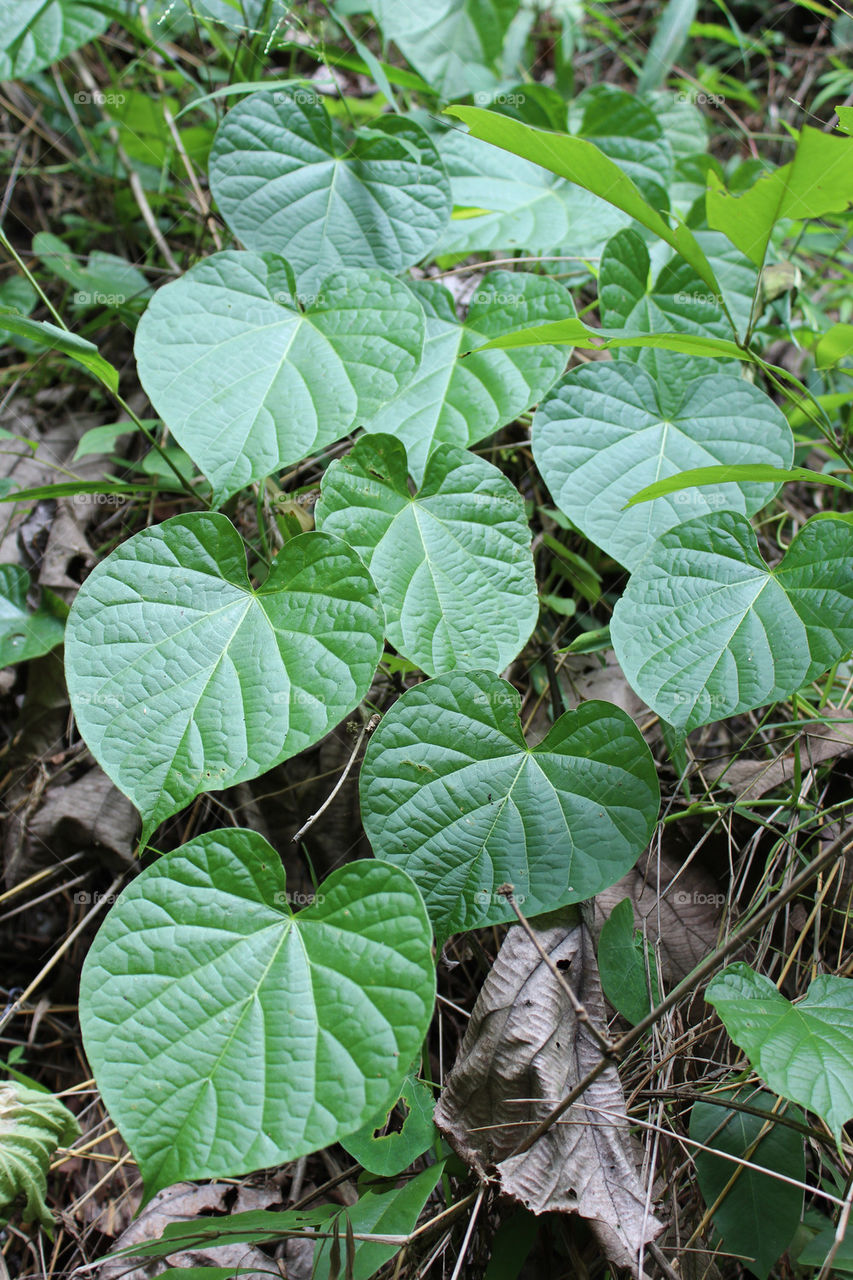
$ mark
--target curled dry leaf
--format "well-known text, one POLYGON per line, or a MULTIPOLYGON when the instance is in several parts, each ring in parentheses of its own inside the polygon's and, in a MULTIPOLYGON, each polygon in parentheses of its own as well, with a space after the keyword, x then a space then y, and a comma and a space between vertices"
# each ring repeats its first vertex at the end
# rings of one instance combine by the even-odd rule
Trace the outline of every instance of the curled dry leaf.
MULTIPOLYGON (((495 1178, 503 1191, 537 1214, 553 1211, 576 1213, 588 1220, 612 1264, 636 1271, 639 1251, 663 1229, 651 1213, 636 1168, 621 1084, 615 1067, 609 1066, 574 1104, 526 1153, 510 1155, 523 1139, 600 1060, 600 1050, 586 1027, 577 1020, 565 991, 526 933, 518 926, 509 931, 474 1008, 458 1058, 436 1107, 435 1122, 462 1158, 482 1177, 495 1178)), ((539 918, 531 925, 544 952, 565 976, 595 1024, 605 1027, 605 1012, 591 936, 577 909, 569 907, 539 918)))

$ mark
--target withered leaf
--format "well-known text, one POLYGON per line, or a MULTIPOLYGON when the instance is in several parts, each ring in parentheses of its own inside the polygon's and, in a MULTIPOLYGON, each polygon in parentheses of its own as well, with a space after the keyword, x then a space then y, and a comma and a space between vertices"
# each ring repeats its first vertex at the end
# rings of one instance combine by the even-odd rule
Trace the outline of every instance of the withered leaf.
MULTIPOLYGON (((646 1208, 646 1195, 636 1169, 621 1084, 615 1067, 609 1066, 570 1109, 526 1153, 511 1155, 516 1146, 600 1060, 600 1050, 583 1023, 578 1022, 567 995, 522 928, 510 929, 474 1008, 458 1058, 436 1107, 435 1122, 462 1158, 483 1177, 495 1178, 501 1189, 537 1214, 552 1211, 576 1213, 588 1220, 612 1263, 636 1271, 640 1246, 654 1239, 663 1227, 646 1208)), ((605 1028, 605 1011, 591 935, 575 907, 537 918, 531 925, 545 953, 561 971, 597 1026, 605 1028)))

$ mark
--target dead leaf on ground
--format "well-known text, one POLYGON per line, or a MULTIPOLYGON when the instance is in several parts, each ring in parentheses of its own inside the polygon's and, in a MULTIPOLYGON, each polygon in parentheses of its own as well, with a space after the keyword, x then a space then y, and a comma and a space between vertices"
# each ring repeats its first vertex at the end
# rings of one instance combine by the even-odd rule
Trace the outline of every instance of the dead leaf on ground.
POLYGON ((661 975, 668 986, 674 985, 694 969, 716 946, 725 897, 718 881, 694 863, 684 866, 669 854, 648 850, 629 873, 594 899, 593 929, 597 940, 603 924, 615 906, 627 896, 634 906, 635 924, 655 947, 661 961, 661 975))
MULTIPOLYGON (((588 1220, 611 1262, 636 1272, 640 1247, 654 1239, 663 1227, 646 1208, 646 1195, 637 1173, 621 1084, 615 1067, 609 1066, 577 1101, 527 1152, 514 1157, 510 1153, 571 1089, 601 1060, 598 1045, 575 1015, 565 991, 520 926, 509 931, 474 1008, 458 1058, 436 1107, 435 1122, 462 1158, 482 1176, 496 1178, 502 1190, 536 1214, 552 1211, 576 1213, 588 1220)), ((531 926, 545 952, 564 975, 599 1028, 607 1024, 591 935, 575 907, 538 918, 531 926)))
MULTIPOLYGON (((741 798, 755 799, 788 783, 795 774, 795 755, 791 750, 770 761, 740 760, 727 760, 704 767, 703 774, 712 782, 720 780, 720 784, 741 798)), ((853 752, 853 718, 844 715, 830 706, 823 709, 828 717, 838 713, 840 718, 829 724, 821 723, 807 726, 799 736, 801 768, 805 771, 826 761, 853 752)))
MULTIPOLYGON (((187 1183, 179 1183, 157 1194, 115 1243, 115 1250, 159 1239, 167 1225, 176 1222, 189 1222, 201 1215, 216 1212, 238 1212, 265 1208, 280 1201, 281 1191, 277 1186, 239 1188, 235 1203, 229 1203, 235 1192, 235 1187, 219 1183, 197 1186, 187 1183)), ((232 1244, 172 1254, 169 1260, 153 1260, 128 1270, 129 1259, 106 1258, 95 1274, 97 1280, 153 1280, 171 1266, 183 1267, 202 1266, 257 1268, 244 1280, 268 1280, 270 1272, 275 1273, 274 1263, 267 1255, 247 1244, 232 1244)), ((223 1215, 223 1228, 227 1227, 228 1217, 223 1215)))

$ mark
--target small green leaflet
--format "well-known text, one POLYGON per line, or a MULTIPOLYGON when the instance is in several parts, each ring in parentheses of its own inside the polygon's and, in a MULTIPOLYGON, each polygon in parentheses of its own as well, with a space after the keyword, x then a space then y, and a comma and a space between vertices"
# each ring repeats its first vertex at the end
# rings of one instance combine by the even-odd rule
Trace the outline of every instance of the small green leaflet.
POLYGON ((428 460, 423 485, 414 497, 408 492, 406 454, 401 442, 386 434, 362 437, 348 456, 331 464, 325 475, 315 517, 318 528, 345 538, 363 559, 379 588, 386 619, 386 636, 399 652, 429 674, 460 668, 488 667, 499 673, 519 654, 535 626, 539 611, 529 528, 523 498, 508 478, 487 461, 454 446, 439 444, 428 460))
POLYGON ((567 374, 541 403, 534 418, 532 441, 534 458, 556 504, 588 538, 626 566, 634 570, 657 537, 687 517, 728 509, 754 515, 774 496, 784 475, 769 483, 725 483, 722 469, 713 488, 687 489, 678 483, 682 472, 711 462, 735 465, 749 458, 771 470, 790 466, 795 442, 782 412, 761 389, 734 374, 717 372, 669 388, 666 405, 661 403, 661 384, 637 365, 621 360, 593 363, 567 374), (631 499, 651 481, 655 488, 655 501, 634 508, 631 499), (661 477, 671 478, 671 491, 662 490, 661 477))
POLYGON ((45 654, 63 642, 64 621, 42 608, 32 613, 25 600, 30 587, 30 578, 25 569, 17 564, 0 565, 0 668, 45 654))
POLYGON ((107 30, 109 19, 99 5, 87 3, 83 0, 0 0, 0 28, 2 44, 0 51, 0 80, 25 79, 60 59, 107 30))
POLYGON ((422 361, 415 375, 396 396, 370 420, 359 422, 368 432, 385 432, 397 436, 406 445, 411 475, 420 481, 429 451, 437 444, 445 443, 468 447, 515 419, 543 396, 565 367, 569 353, 567 348, 541 345, 512 352, 480 352, 473 350, 492 337, 575 313, 570 293, 557 282, 525 272, 490 271, 475 290, 465 323, 458 322, 451 293, 435 282, 416 282, 411 285, 426 313, 426 340, 422 361))
MULTIPOLYGON (((803 1183, 806 1172, 803 1134, 775 1120, 770 1112, 779 1099, 769 1093, 745 1087, 720 1090, 707 1096, 715 1101, 697 1101, 691 1109, 689 1137, 710 1150, 692 1149, 697 1179, 706 1206, 713 1207, 735 1173, 737 1178, 713 1213, 713 1223, 721 1235, 725 1251, 744 1257, 752 1274, 763 1280, 794 1238, 802 1213, 804 1190, 771 1175, 778 1174, 803 1183), (771 1127, 751 1154, 747 1154, 764 1127, 766 1119, 724 1105, 728 1099, 765 1111, 771 1127), (713 1150, 730 1154, 769 1171, 765 1173, 714 1155, 713 1150)), ((802 1112, 789 1106, 781 1109, 786 1118, 803 1121, 802 1112)))
POLYGON ((815 977, 805 997, 794 1005, 785 998, 768 978, 739 961, 727 968, 710 982, 705 999, 715 1007, 733 1041, 742 1049, 769 1088, 821 1117, 840 1143, 844 1124, 853 1116, 853 980, 832 975, 815 977))
POLYGON ((803 125, 792 161, 761 176, 749 190, 741 195, 729 193, 715 173, 709 171, 706 204, 708 223, 713 228, 721 231, 759 267, 763 263, 774 227, 781 218, 807 219, 844 211, 853 204, 853 140, 803 125))
MULTIPOLYGON (((385 1183, 376 1183, 363 1190, 356 1204, 347 1208, 335 1207, 319 1230, 337 1229, 342 1256, 346 1257, 346 1232, 348 1223, 353 1234, 408 1236, 413 1230, 429 1196, 437 1184, 444 1169, 444 1160, 432 1165, 401 1186, 385 1183)), ((399 1252, 399 1245, 356 1239, 353 1254, 352 1280, 368 1280, 399 1252)), ((337 1280, 338 1274, 332 1268, 332 1241, 323 1240, 315 1256, 311 1280, 337 1280)))
POLYGON ((749 464, 692 468, 645 487, 632 496, 626 504, 627 508, 693 487, 718 486, 732 482, 767 482, 776 485, 786 482, 794 482, 842 488, 853 493, 853 486, 839 477, 827 472, 820 472, 798 467, 784 469, 765 464, 749 463, 749 464))
POLYGON ((21 1217, 24 1223, 39 1221, 51 1235, 54 1219, 46 1204, 47 1174, 50 1161, 57 1147, 70 1145, 81 1131, 74 1115, 53 1095, 39 1088, 32 1088, 18 1080, 0 1080, 0 1227, 8 1221, 12 1203, 22 1197, 24 1201, 21 1217))
POLYGON ((112 392, 118 391, 119 373, 99 352, 94 344, 70 331, 47 322, 32 320, 3 305, 0 309, 0 330, 27 338, 43 347, 56 350, 68 356, 91 373, 112 392))
POLYGON ((371 1174, 390 1178, 401 1173, 434 1144, 438 1135, 433 1121, 434 1099, 432 1091, 426 1083, 409 1074, 404 1081, 397 1105, 402 1105, 405 1110, 405 1117, 399 1130, 381 1134, 392 1114, 394 1108, 386 1108, 361 1129, 343 1139, 340 1145, 371 1174))
POLYGON ((395 273, 420 260, 433 248, 451 212, 450 185, 433 142, 417 122, 399 115, 382 117, 347 138, 329 116, 319 95, 311 89, 252 93, 231 109, 218 129, 210 155, 209 179, 212 191, 227 224, 248 250, 284 256, 292 264, 302 294, 317 294, 329 273, 344 268, 383 268, 395 273))
POLYGON ((374 861, 351 862, 324 881, 313 904, 294 916, 289 906, 284 871, 278 853, 256 832, 233 828, 207 833, 157 860, 120 895, 97 935, 82 969, 80 1008, 85 1048, 107 1108, 140 1165, 147 1197, 184 1178, 231 1176, 282 1163, 329 1145, 357 1129, 397 1096, 407 1066, 418 1052, 432 1014, 435 984, 429 921, 414 883, 398 868, 374 861))
POLYGON ((66 631, 66 673, 72 707, 81 733, 99 764, 142 813, 144 841, 159 823, 200 794, 255 777, 321 738, 365 697, 382 651, 383 617, 373 583, 355 551, 330 534, 313 532, 293 538, 280 552, 263 586, 254 592, 247 576, 245 548, 234 526, 221 514, 194 513, 172 518, 129 539, 92 570, 74 601, 66 631))
POLYGON ((417 299, 403 283, 380 271, 343 270, 325 280, 321 293, 300 305, 287 262, 273 255, 227 251, 212 255, 157 292, 141 320, 134 345, 141 382, 170 431, 211 482, 217 503, 278 469, 345 436, 363 418, 369 418, 406 385, 422 358, 425 318, 417 299))
POLYGON ((612 1006, 633 1025, 640 1022, 660 1000, 654 950, 635 929, 631 898, 626 898, 616 905, 602 926, 598 947, 598 968, 604 994, 612 1006))
POLYGON ((651 837, 659 806, 659 788, 653 759, 636 725, 624 712, 608 703, 590 701, 561 716, 542 743, 530 750, 520 730, 520 697, 512 686, 487 671, 445 675, 412 688, 395 703, 372 736, 360 775, 361 816, 376 857, 407 869, 421 889, 440 942, 455 932, 515 919, 514 912, 497 890, 505 883, 513 884, 517 900, 528 917, 594 896, 628 871, 651 837))
POLYGON ((853 548, 853 522, 828 515, 811 518, 796 536, 780 565, 771 571, 762 560, 753 528, 742 514, 725 512, 691 519, 660 536, 637 567, 614 610, 610 631, 618 660, 632 687, 662 718, 683 732, 788 697, 827 669, 853 646, 853 577, 849 571, 853 548))

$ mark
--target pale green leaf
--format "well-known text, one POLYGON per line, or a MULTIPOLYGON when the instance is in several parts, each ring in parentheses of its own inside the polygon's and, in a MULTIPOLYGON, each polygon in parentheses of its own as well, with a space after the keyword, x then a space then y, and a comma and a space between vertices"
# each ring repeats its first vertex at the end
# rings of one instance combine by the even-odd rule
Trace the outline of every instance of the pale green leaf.
POLYGON ((645 200, 636 185, 617 163, 589 140, 532 128, 520 122, 479 108, 454 106, 446 110, 464 121, 475 136, 536 163, 556 174, 582 186, 629 215, 671 246, 692 265, 700 277, 713 293, 719 293, 719 283, 692 231, 681 223, 673 228, 655 208, 645 200))
POLYGON ((422 355, 425 320, 423 310, 408 287, 384 272, 347 270, 326 278, 321 292, 302 309, 293 289, 288 264, 276 256, 227 251, 209 257, 157 292, 141 320, 134 344, 140 378, 151 400, 175 438, 212 483, 216 502, 348 434, 363 418, 369 418, 408 383, 422 355))
POLYGON ((21 1218, 27 1224, 37 1220, 50 1232, 53 1226, 53 1217, 46 1204, 47 1176, 50 1161, 58 1146, 68 1146, 80 1134, 80 1127, 74 1115, 53 1095, 13 1079, 0 1082, 0 1227, 8 1221, 13 1203, 22 1198, 21 1218))
POLYGON ((837 1140, 841 1140, 843 1126, 853 1115, 853 979, 824 974, 813 980, 805 997, 794 1004, 784 997, 769 979, 738 961, 713 978, 706 991, 705 1000, 715 1007, 733 1041, 745 1052, 756 1071, 773 1091, 797 1103, 824 1119, 837 1140))
POLYGON ((730 193, 714 173, 710 173, 706 204, 708 223, 713 228, 721 231, 757 265, 762 266, 775 224, 782 218, 804 219, 842 212, 853 204, 853 141, 804 125, 801 131, 793 161, 761 176, 749 190, 742 194, 730 193))
POLYGON ((510 353, 474 351, 491 337, 575 313, 571 295, 557 282, 527 273, 491 271, 474 292, 465 323, 458 322, 451 294, 438 283, 422 282, 412 285, 426 313, 426 339, 422 361, 412 380, 370 420, 359 423, 369 432, 387 432, 400 438, 406 447, 411 475, 420 481, 429 451, 439 442, 468 447, 512 421, 538 401, 564 369, 569 352, 563 347, 538 346, 510 353))
POLYGON ((147 1196, 183 1178, 231 1176, 286 1162, 327 1146, 357 1129, 397 1095, 407 1067, 418 1052, 432 1014, 435 984, 429 923, 416 886, 397 868, 374 861, 355 862, 335 872, 321 885, 314 903, 295 916, 291 911, 279 854, 256 832, 231 828, 207 833, 159 859, 124 890, 101 927, 83 966, 80 1002, 84 1044, 106 1106, 141 1167, 147 1196))
POLYGON ((330 534, 311 532, 290 540, 279 554, 262 588, 253 591, 247 574, 244 544, 233 526, 223 515, 195 513, 175 517, 132 537, 95 567, 75 599, 66 630, 66 677, 79 730, 100 765, 143 814, 145 839, 159 823, 200 794, 255 777, 322 737, 360 702, 367 692, 382 650, 383 617, 370 577, 355 552, 330 534))
POLYGON ((0 80, 28 78, 53 63, 66 57, 77 48, 100 35, 106 30, 109 20, 99 5, 86 3, 86 0, 0 0, 0 80))
POLYGON ((591 897, 626 874, 648 842, 658 813, 659 791, 654 761, 636 725, 624 712, 608 703, 589 701, 562 716, 539 745, 531 749, 525 744, 519 719, 520 697, 513 687, 489 672, 447 674, 410 689, 388 712, 371 739, 360 777, 361 813, 375 856, 405 868, 421 888, 440 941, 455 932, 515 919, 514 912, 497 890, 507 881, 528 918, 591 897))
POLYGON ((519 0, 439 0, 415 6, 401 5, 398 0, 370 0, 365 6, 376 19, 386 40, 393 41, 405 58, 420 74, 441 98, 448 99, 486 91, 497 83, 500 59, 509 26, 519 7, 519 0))
POLYGON ((333 269, 381 267, 394 273, 420 260, 433 248, 450 214, 450 185, 432 140, 416 122, 399 115, 381 117, 351 137, 344 137, 315 92, 286 91, 253 93, 231 109, 218 129, 210 155, 210 186, 225 220, 247 249, 284 256, 292 264, 301 294, 312 296, 333 269))
POLYGON ((761 558, 754 531, 743 514, 723 512, 694 518, 665 532, 650 548, 615 607, 611 625, 613 645, 624 673, 635 690, 661 718, 684 731, 788 697, 827 669, 853 646, 853 575, 849 572, 853 548, 853 522, 827 515, 812 518, 802 527, 780 564, 771 571, 761 558))
POLYGON ((422 488, 413 496, 408 492, 406 454, 401 442, 386 435, 364 436, 344 460, 333 462, 325 474, 315 516, 317 527, 346 539, 363 559, 377 584, 386 616, 386 636, 399 652, 429 674, 460 668, 488 668, 500 673, 518 654, 534 629, 539 610, 529 529, 523 499, 511 481, 489 462, 455 446, 439 445, 428 460, 422 488))
POLYGON ((713 488, 686 489, 679 484, 682 471, 715 463, 733 465, 752 460, 776 469, 789 466, 793 458, 794 440, 783 414, 760 388, 735 375, 719 372, 665 389, 640 367, 623 362, 596 362, 568 373, 543 401, 535 415, 532 436, 534 458, 556 504, 589 539, 632 570, 638 565, 654 540, 668 529, 696 515, 728 509, 754 515, 776 494, 782 476, 768 483, 724 482, 721 474, 713 488), (644 486, 661 478, 672 477, 668 493, 656 488, 655 501, 633 508, 631 498, 644 486), (665 390, 668 403, 660 403, 665 390))

